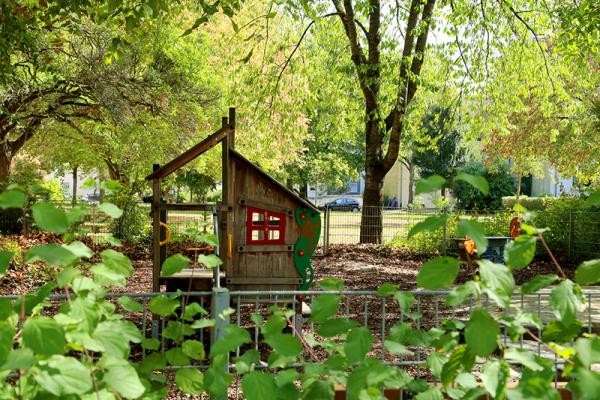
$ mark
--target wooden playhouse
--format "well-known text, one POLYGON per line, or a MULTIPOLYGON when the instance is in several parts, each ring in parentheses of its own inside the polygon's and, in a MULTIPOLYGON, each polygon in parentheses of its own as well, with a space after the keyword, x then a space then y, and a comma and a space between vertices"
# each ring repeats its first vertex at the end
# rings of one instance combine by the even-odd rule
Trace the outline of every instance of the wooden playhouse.
POLYGON ((155 164, 153 172, 145 178, 151 180, 153 191, 151 212, 153 223, 153 291, 158 292, 163 284, 170 291, 176 289, 206 290, 213 286, 225 286, 231 290, 288 290, 307 289, 312 282, 314 274, 310 262, 319 239, 321 226, 320 213, 314 205, 280 183, 235 150, 235 109, 230 108, 228 118, 223 116, 221 128, 162 167, 155 164), (167 255, 167 219, 169 211, 191 211, 204 212, 208 210, 213 211, 213 222, 219 245, 215 251, 224 263, 220 269, 210 270, 187 269, 171 277, 160 277, 160 268, 167 255), (167 203, 161 198, 161 181, 219 143, 222 143, 222 198, 219 204, 167 203))

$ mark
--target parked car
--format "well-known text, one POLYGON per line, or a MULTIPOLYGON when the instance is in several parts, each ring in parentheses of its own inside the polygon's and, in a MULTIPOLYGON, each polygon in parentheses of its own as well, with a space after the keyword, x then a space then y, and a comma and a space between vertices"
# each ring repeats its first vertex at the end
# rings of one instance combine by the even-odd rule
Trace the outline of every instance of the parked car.
POLYGON ((357 200, 350 198, 339 198, 337 199, 326 203, 319 208, 324 209, 357 212, 361 210, 361 205, 357 200))

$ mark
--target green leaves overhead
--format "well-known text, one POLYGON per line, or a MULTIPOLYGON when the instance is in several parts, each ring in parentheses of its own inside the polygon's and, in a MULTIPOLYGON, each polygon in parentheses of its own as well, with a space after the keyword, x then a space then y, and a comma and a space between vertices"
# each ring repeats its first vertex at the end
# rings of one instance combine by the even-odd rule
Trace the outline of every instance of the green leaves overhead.
POLYGON ((430 290, 443 289, 449 287, 455 280, 460 267, 460 262, 454 258, 445 256, 443 257, 438 257, 428 261, 422 266, 417 275, 417 283, 419 287, 430 290))
POLYGON ((468 174, 463 172, 459 172, 454 179, 456 181, 462 181, 466 182, 477 189, 484 194, 487 195, 489 194, 489 185, 486 179, 481 176, 468 174))
POLYGON ((440 189, 445 185, 446 181, 444 178, 438 175, 433 175, 426 178, 417 181, 415 191, 415 195, 418 195, 424 193, 432 192, 440 189))

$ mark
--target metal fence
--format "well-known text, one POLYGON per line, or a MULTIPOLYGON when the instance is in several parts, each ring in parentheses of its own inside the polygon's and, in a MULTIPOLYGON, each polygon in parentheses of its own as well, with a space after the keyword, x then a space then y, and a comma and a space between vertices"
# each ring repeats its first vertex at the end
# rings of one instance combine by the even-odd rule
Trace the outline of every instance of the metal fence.
MULTIPOLYGON (((288 321, 287 331, 298 337, 305 347, 301 359, 313 363, 325 362, 326 354, 322 347, 312 344, 327 341, 340 341, 338 337, 323 338, 322 325, 311 322, 307 308, 318 297, 326 295, 337 295, 341 300, 338 307, 337 317, 345 317, 369 329, 373 338, 373 346, 368 355, 381 359, 385 364, 398 366, 414 377, 436 382, 435 377, 430 375, 425 365, 428 356, 434 349, 425 345, 408 345, 406 354, 396 354, 387 349, 385 342, 398 328, 399 324, 410 323, 413 328, 426 330, 441 326, 449 320, 466 322, 473 307, 485 307, 493 314, 507 316, 514 315, 517 307, 535 315, 546 325, 556 319, 549 307, 550 290, 546 290, 530 295, 515 295, 510 306, 500 310, 496 305, 484 298, 478 301, 472 300, 466 305, 454 307, 445 304, 446 291, 413 291, 414 303, 405 314, 391 297, 380 297, 373 291, 228 291, 224 289, 216 289, 212 292, 192 292, 180 294, 181 308, 193 301, 197 302, 210 313, 204 318, 214 318, 217 322, 215 327, 198 329, 195 338, 208 345, 223 335, 224 326, 234 324, 248 331, 252 341, 231 353, 228 369, 235 376, 229 390, 229 398, 243 399, 239 376, 235 372, 235 358, 251 348, 259 352, 261 361, 256 364, 257 369, 265 368, 270 352, 252 315, 258 314, 264 317, 270 315, 269 306, 294 310, 294 315, 288 321)), ((157 337, 158 332, 166 327, 168 320, 153 318, 147 307, 152 298, 167 293, 113 293, 106 296, 116 304, 119 296, 131 297, 144 305, 141 312, 129 312, 121 310, 125 318, 139 327, 145 337, 157 337)), ((541 337, 541 328, 530 326, 530 334, 523 334, 515 344, 510 338, 505 325, 499 338, 505 347, 524 348, 554 361, 555 369, 555 381, 557 385, 563 363, 535 339, 541 337)), ((584 323, 583 332, 596 333, 600 327, 600 291, 584 290, 586 307, 577 317, 584 323)), ((45 313, 50 314, 65 299, 65 295, 53 295, 45 313)), ((147 354, 139 345, 133 344, 131 355, 132 360, 143 361, 147 354)), ((206 369, 208 365, 206 359, 186 366, 170 367, 175 368, 189 367, 206 369)), ((170 348, 170 341, 162 339, 160 349, 163 353, 170 348)), ((512 365, 514 376, 519 376, 519 366, 512 365)), ((302 369, 302 362, 297 367, 302 369)))
MULTIPOLYGON (((434 234, 428 236, 422 246, 416 246, 407 239, 408 233, 413 226, 431 216, 440 215, 437 209, 408 209, 381 207, 368 207, 362 212, 324 210, 321 215, 322 227, 319 245, 325 254, 330 244, 356 244, 361 242, 361 223, 364 218, 365 233, 364 240, 371 241, 379 236, 382 243, 392 243, 399 246, 406 245, 418 251, 427 252, 433 250, 445 253, 456 248, 453 238, 457 236, 456 225, 459 218, 471 218, 483 223, 489 236, 508 236, 510 219, 514 216, 510 211, 487 213, 460 211, 452 213, 452 217, 434 234), (381 216, 381 234, 378 233, 378 222, 381 216)), ((551 228, 545 235, 552 250, 560 254, 568 261, 577 262, 581 260, 600 257, 600 212, 583 212, 567 211, 560 213, 539 211, 533 223, 540 227, 551 228)), ((140 203, 117 223, 91 205, 89 213, 81 226, 84 232, 96 242, 103 242, 109 235, 139 241, 149 242, 152 233, 149 204, 140 203), (129 213, 135 213, 135 217, 130 217, 129 213)), ((213 219, 211 211, 188 211, 179 210, 167 212, 167 223, 171 230, 173 242, 192 240, 195 234, 209 233, 213 232, 213 219)), ((0 234, 21 233, 24 224, 31 227, 30 218, 20 210, 0 210, 0 234)), ((60 204, 64 208, 70 208, 70 204, 60 204)))
MULTIPOLYGON (((458 237, 457 228, 457 221, 464 218, 476 220, 483 224, 488 236, 509 236, 509 223, 515 215, 512 211, 502 211, 491 213, 485 213, 469 211, 455 211, 439 230, 423 237, 410 240, 406 237, 413 226, 429 217, 442 214, 438 209, 408 209, 377 207, 368 207, 362 212, 340 211, 325 210, 322 216, 323 226, 320 242, 326 252, 330 244, 355 244, 361 242, 361 222, 364 218, 365 231, 364 238, 368 242, 380 238, 380 243, 391 243, 398 246, 407 246, 417 250, 426 252, 433 250, 444 253, 452 251, 457 248, 453 238, 458 237), (377 232, 379 218, 381 218, 381 234, 377 232)), ((600 257, 600 212, 581 212, 577 211, 553 212, 539 211, 532 223, 537 226, 551 228, 545 234, 546 239, 553 251, 558 253, 568 261, 577 262, 582 260, 600 257)))

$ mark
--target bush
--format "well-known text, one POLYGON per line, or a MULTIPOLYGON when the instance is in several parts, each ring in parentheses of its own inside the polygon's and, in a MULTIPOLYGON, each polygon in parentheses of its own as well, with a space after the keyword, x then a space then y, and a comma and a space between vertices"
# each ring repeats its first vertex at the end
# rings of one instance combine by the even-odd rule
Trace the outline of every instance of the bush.
POLYGON ((489 195, 485 195, 477 189, 463 181, 458 181, 453 184, 453 193, 457 200, 457 208, 465 210, 496 211, 502 207, 502 197, 515 193, 516 187, 516 180, 509 172, 505 165, 501 165, 498 172, 492 173, 480 162, 471 161, 457 171, 469 174, 484 176, 488 182, 490 190, 489 195))
MULTIPOLYGON (((541 210, 545 209, 549 202, 556 200, 556 198, 552 197, 529 197, 524 195, 520 196, 519 203, 523 206, 528 210, 532 211, 541 210)), ((517 203, 516 196, 506 196, 502 198, 502 204, 505 208, 512 209, 517 203)))

